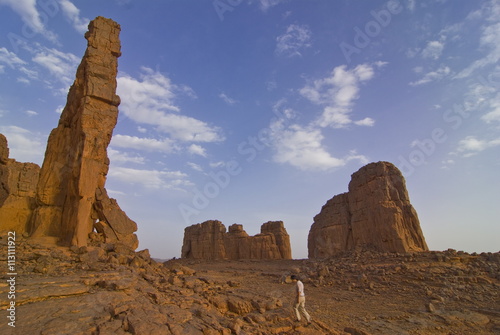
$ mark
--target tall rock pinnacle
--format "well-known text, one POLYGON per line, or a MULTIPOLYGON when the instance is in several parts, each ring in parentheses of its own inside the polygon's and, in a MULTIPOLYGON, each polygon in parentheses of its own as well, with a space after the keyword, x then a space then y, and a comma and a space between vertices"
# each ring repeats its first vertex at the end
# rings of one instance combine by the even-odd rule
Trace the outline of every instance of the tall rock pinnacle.
POLYGON ((120 100, 116 93, 117 59, 121 55, 119 37, 120 27, 114 20, 98 17, 89 23, 89 29, 85 36, 88 42, 85 54, 77 70, 76 78, 68 93, 67 102, 59 121, 57 128, 53 129, 49 137, 36 194, 37 207, 34 213, 30 229, 33 237, 50 236, 56 237, 64 244, 83 246, 87 244, 88 235, 94 228, 101 232, 108 231, 109 235, 135 249, 138 243, 133 232, 137 230, 136 224, 121 211, 113 199, 109 199, 104 187, 109 166, 107 151, 118 116, 118 107, 120 100), (113 227, 113 219, 118 220, 113 227))

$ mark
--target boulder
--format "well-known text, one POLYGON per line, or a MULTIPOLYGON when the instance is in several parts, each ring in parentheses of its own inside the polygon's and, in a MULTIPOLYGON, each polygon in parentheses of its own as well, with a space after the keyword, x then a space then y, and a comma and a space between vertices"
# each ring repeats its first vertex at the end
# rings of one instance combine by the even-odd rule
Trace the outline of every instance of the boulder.
POLYGON ((353 250, 357 248, 368 248, 383 252, 403 252, 428 250, 420 225, 417 213, 410 202, 404 178, 396 166, 387 162, 370 163, 352 175, 349 185, 349 191, 335 196, 326 203, 319 214, 315 216, 308 238, 308 252, 309 258, 326 258, 344 251, 353 250))

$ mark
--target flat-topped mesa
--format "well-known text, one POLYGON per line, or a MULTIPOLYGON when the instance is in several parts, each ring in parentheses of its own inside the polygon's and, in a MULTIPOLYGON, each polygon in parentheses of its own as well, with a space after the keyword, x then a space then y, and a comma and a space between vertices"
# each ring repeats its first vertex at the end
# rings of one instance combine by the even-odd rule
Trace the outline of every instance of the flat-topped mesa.
POLYGON ((181 257, 186 258, 211 260, 216 259, 228 259, 232 260, 249 259, 291 259, 291 250, 289 236, 286 231, 282 221, 277 221, 264 223, 261 227, 261 233, 254 236, 250 236, 243 230, 243 226, 239 224, 232 224, 226 233, 226 227, 219 221, 211 220, 185 228, 181 257))
POLYGON ((316 215, 308 237, 308 252, 309 258, 326 258, 344 251, 353 250, 357 248, 367 248, 385 252, 427 251, 428 248, 421 229, 417 213, 410 202, 404 178, 396 166, 387 162, 379 162, 366 165, 352 175, 348 192, 334 196, 322 208, 320 213, 316 215))
POLYGON ((137 237, 133 234, 137 229, 136 223, 129 219, 107 195, 104 187, 109 167, 107 151, 118 116, 118 107, 120 100, 116 94, 117 58, 121 55, 119 37, 120 27, 114 20, 98 17, 89 23, 89 29, 85 36, 88 42, 85 54, 77 70, 76 78, 68 93, 67 103, 61 115, 57 128, 53 129, 49 137, 36 194, 37 206, 31 224, 32 238, 48 236, 59 238, 60 242, 67 245, 86 246, 88 241, 88 234, 95 228, 109 240, 120 241, 134 250, 138 245, 137 237), (114 219, 123 220, 120 222, 110 222, 114 219), (117 224, 120 228, 114 229, 117 224))

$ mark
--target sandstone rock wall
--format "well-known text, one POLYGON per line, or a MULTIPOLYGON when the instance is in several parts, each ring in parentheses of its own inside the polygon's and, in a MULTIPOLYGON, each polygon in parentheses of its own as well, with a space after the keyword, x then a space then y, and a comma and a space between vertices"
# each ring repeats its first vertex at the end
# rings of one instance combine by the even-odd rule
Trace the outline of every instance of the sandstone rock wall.
POLYGON ((5 136, 0 133, 0 232, 13 231, 21 235, 27 232, 28 227, 33 211, 36 206, 35 198, 37 181, 38 182, 40 167, 33 163, 20 163, 13 159, 9 159, 9 152, 7 140, 5 136))
POLYGON ((234 224, 230 226, 227 232, 225 226, 219 221, 207 221, 200 224, 193 225, 185 229, 184 237, 181 255, 182 258, 205 259, 228 259, 232 260, 245 259, 291 259, 291 250, 289 237, 281 221, 272 222, 268 222, 262 225, 261 229, 261 233, 254 236, 250 236, 243 230, 243 226, 238 224, 234 224))
POLYGON ((225 250, 225 246, 223 241, 226 230, 225 226, 219 221, 215 220, 211 220, 185 228, 182 250, 181 252, 182 258, 205 259, 224 259, 226 254, 225 250))
POLYGON ((291 249, 290 238, 286 230, 282 221, 268 221, 261 226, 261 234, 265 235, 270 234, 275 238, 279 253, 279 257, 277 258, 284 259, 292 259, 291 249))
POLYGON ((357 248, 371 248, 379 251, 396 252, 419 251, 428 250, 420 225, 417 214, 410 202, 404 178, 399 170, 393 164, 386 162, 370 163, 352 175, 349 185, 349 192, 335 196, 326 203, 319 214, 315 217, 308 236, 308 248, 309 258, 324 258, 332 256, 340 252, 357 248))

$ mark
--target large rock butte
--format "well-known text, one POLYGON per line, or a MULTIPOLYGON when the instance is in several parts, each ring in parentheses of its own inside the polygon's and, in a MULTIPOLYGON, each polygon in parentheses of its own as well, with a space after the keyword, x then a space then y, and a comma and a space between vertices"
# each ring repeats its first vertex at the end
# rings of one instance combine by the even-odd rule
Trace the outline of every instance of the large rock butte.
POLYGON ((37 169, 29 163, 21 164, 8 159, 7 141, 0 137, 0 181, 2 185, 0 192, 1 217, 9 219, 7 225, 16 225, 18 233, 29 233, 31 238, 66 245, 86 246, 89 241, 89 234, 95 229, 104 236, 106 243, 120 243, 131 249, 138 248, 138 239, 134 233, 138 226, 121 210, 115 200, 109 198, 104 187, 109 166, 107 151, 118 116, 118 107, 120 100, 116 94, 117 58, 121 55, 119 37, 120 27, 114 20, 98 17, 89 23, 89 31, 84 35, 88 42, 85 54, 77 70, 76 78, 68 93, 67 103, 61 115, 57 128, 53 129, 49 137, 43 164, 39 173, 37 169))
POLYGON ((308 238, 308 258, 326 258, 337 254, 343 251, 353 250, 357 248, 366 248, 384 252, 426 251, 428 248, 421 229, 417 213, 410 202, 404 178, 396 166, 387 162, 379 162, 366 165, 352 175, 348 192, 334 196, 322 208, 320 213, 314 217, 314 222, 310 230, 308 238))
POLYGON ((216 260, 221 259, 237 260, 242 259, 291 259, 291 249, 289 236, 282 221, 270 221, 261 225, 261 233, 254 236, 249 236, 243 229, 242 225, 236 224, 230 225, 227 233, 226 228, 220 221, 215 220, 205 221, 205 222, 187 227, 185 230, 181 256, 183 258, 216 260))

